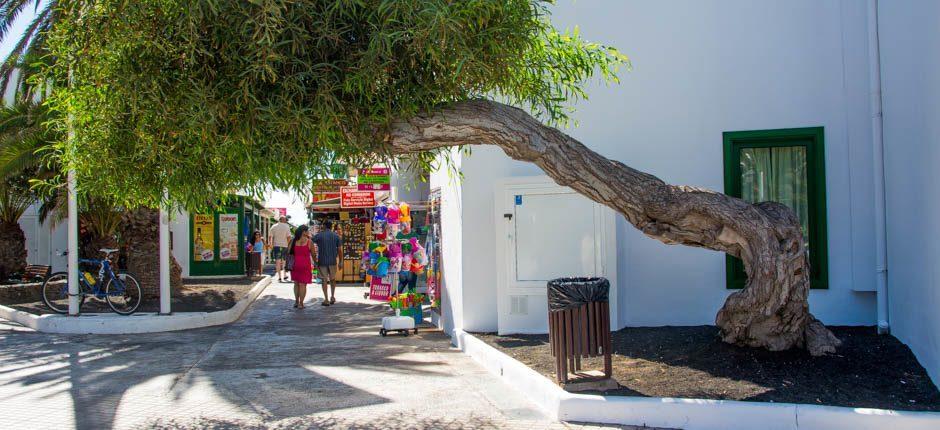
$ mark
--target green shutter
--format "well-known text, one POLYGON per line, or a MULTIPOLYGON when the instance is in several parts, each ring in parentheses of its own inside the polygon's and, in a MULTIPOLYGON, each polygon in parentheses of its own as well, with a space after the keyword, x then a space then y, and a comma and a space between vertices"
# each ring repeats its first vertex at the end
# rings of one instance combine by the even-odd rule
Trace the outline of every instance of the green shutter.
MULTIPOLYGON (((811 271, 811 288, 818 289, 828 288, 828 264, 824 131, 823 127, 727 132, 723 133, 724 153, 724 177, 725 194, 742 198, 742 182, 741 159, 742 149, 800 147, 805 148, 808 213, 808 231, 811 271)), ((743 264, 739 258, 726 256, 727 274, 727 289, 739 289, 744 287, 746 280, 743 264)))

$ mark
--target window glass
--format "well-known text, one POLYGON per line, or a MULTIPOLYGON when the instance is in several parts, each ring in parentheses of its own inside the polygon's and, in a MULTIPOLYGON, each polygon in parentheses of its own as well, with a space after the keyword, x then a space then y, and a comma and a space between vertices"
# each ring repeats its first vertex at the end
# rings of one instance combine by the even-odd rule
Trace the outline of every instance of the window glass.
POLYGON ((795 211, 801 223, 805 245, 809 246, 809 197, 807 175, 806 147, 802 146, 784 147, 744 148, 740 149, 741 198, 752 203, 772 201, 784 204, 795 211))

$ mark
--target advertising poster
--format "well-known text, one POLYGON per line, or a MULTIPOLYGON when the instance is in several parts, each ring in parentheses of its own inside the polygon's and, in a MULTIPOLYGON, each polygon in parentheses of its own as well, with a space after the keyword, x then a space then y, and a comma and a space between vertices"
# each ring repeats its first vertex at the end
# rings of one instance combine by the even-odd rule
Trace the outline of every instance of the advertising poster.
POLYGON ((371 208, 375 206, 375 194, 371 191, 359 191, 357 187, 343 187, 341 190, 341 208, 371 208))
POLYGON ((193 241, 194 261, 211 261, 215 258, 214 249, 215 245, 214 222, 214 216, 211 214, 195 214, 193 217, 193 241))
POLYGON ((360 169, 357 180, 358 184, 357 186, 359 191, 388 191, 391 189, 390 184, 390 168, 381 168, 373 167, 373 168, 360 169))
POLYGON ((372 300, 381 301, 388 301, 391 294, 391 281, 389 276, 383 277, 373 276, 371 281, 369 298, 372 300))
POLYGON ((276 208, 270 207, 266 209, 273 211, 272 212, 276 215, 274 216, 278 218, 287 216, 287 209, 286 207, 276 208))
POLYGON ((219 214, 219 234, 220 238, 219 253, 220 260, 229 261, 238 260, 239 256, 238 241, 238 236, 239 228, 237 214, 219 214))

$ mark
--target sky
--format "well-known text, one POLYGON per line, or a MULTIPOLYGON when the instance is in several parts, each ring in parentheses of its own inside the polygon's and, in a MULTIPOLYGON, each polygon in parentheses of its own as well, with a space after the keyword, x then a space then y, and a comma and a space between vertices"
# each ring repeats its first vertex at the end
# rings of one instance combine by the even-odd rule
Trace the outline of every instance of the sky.
POLYGON ((280 191, 269 191, 265 196, 265 206, 271 208, 278 208, 283 207, 287 208, 287 212, 290 217, 290 223, 294 225, 305 224, 308 219, 304 203, 304 199, 300 198, 296 193, 280 191))
MULTIPOLYGON (((304 203, 304 199, 300 198, 296 193, 279 191, 268 191, 264 196, 266 201, 265 204, 267 207, 278 208, 282 207, 287 208, 287 212, 291 217, 291 223, 295 225, 306 223, 307 217, 304 203)), ((33 20, 36 15, 32 7, 27 7, 20 15, 15 22, 7 36, 0 44, 0 58, 5 58, 12 49, 18 39, 29 23, 33 20)))
MULTIPOLYGON (((0 58, 6 58, 21 35, 30 22, 33 20, 36 15, 32 7, 27 7, 18 17, 14 23, 8 34, 0 44, 0 58)), ((45 0, 41 3, 45 4, 45 0)))

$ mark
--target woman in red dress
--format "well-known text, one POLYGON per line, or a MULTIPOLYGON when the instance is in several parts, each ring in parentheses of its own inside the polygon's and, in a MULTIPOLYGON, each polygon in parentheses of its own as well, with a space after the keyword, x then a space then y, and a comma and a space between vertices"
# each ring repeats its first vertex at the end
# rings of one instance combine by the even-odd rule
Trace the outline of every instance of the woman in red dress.
POLYGON ((313 245, 310 236, 308 226, 302 225, 297 228, 295 232, 294 237, 289 247, 289 254, 293 256, 293 265, 291 271, 291 278, 294 282, 295 308, 304 309, 304 301, 306 293, 307 284, 312 283, 313 253, 311 249, 313 245))

